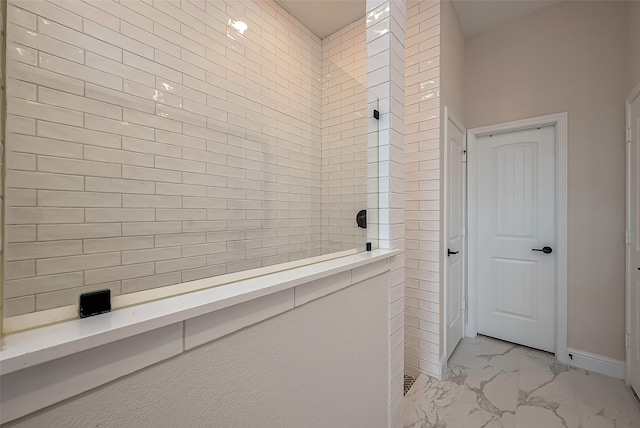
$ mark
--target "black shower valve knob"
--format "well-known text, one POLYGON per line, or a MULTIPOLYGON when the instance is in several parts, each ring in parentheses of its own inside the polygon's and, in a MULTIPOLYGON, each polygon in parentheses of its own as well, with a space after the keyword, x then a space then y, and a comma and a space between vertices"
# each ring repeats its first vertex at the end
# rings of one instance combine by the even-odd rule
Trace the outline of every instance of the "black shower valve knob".
POLYGON ((366 210, 362 210, 357 213, 356 218, 356 222, 358 227, 365 229, 367 228, 367 219, 366 210))

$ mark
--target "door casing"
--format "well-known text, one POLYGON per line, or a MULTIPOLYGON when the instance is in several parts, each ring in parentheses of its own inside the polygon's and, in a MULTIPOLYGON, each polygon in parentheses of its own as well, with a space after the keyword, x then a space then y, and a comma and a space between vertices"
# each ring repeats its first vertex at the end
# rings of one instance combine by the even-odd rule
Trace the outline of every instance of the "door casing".
MULTIPOLYGON (((631 186, 631 162, 634 162, 630 157, 630 141, 627 141, 626 148, 627 152, 626 173, 626 186, 627 190, 626 201, 626 234, 627 238, 625 247, 626 251, 626 305, 625 354, 625 380, 628 385, 631 381, 631 365, 628 363, 631 359, 631 349, 628 345, 628 336, 631 330, 631 289, 633 286, 635 264, 632 259, 632 254, 629 235, 631 228, 631 205, 630 207, 631 196, 630 192, 631 186)), ((640 96, 640 83, 638 83, 628 96, 626 102, 626 129, 632 128, 631 119, 631 105, 636 98, 640 96)))
POLYGON ((567 219, 568 156, 567 152, 568 134, 568 113, 555 114, 482 127, 467 130, 467 214, 468 236, 467 315, 465 329, 465 336, 470 337, 476 337, 478 321, 477 246, 477 177, 479 173, 477 169, 477 141, 480 137, 493 134, 523 130, 543 126, 554 126, 556 143, 555 147, 556 163, 555 197, 556 207, 555 219, 556 223, 556 236, 554 252, 556 256, 556 277, 555 352, 556 358, 563 363, 568 363, 567 342, 567 219))

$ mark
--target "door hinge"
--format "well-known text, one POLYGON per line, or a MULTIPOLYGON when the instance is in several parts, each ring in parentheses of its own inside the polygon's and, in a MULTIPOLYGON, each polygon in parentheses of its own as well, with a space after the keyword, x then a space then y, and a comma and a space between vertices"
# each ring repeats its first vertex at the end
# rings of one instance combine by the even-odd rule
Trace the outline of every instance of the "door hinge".
POLYGON ((467 150, 463 150, 462 155, 462 161, 464 164, 467 160, 467 150))
POLYGON ((463 300, 461 302, 461 310, 464 311, 466 310, 466 302, 467 301, 463 300))
POLYGON ((627 229, 627 231, 625 231, 625 237, 626 245, 630 245, 631 244, 630 237, 630 233, 627 229))
POLYGON ((626 348, 630 348, 631 346, 630 341, 630 337, 631 339, 630 333, 627 332, 625 335, 626 348))
POLYGON ((626 138, 626 142, 629 143, 633 142, 632 141, 632 128, 627 128, 626 138))
POLYGON ((466 227, 462 226, 464 227, 461 227, 461 236, 466 236, 466 227))

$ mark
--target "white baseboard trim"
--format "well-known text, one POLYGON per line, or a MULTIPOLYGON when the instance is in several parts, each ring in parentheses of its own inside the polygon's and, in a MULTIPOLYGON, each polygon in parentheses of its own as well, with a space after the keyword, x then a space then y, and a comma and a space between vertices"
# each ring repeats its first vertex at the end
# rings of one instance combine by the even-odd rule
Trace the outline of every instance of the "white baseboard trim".
POLYGON ((447 367, 447 356, 443 355, 440 360, 439 376, 439 380, 444 380, 446 379, 447 367))
POLYGON ((570 366, 572 366, 616 378, 623 379, 625 378, 625 362, 623 361, 603 356, 571 348, 567 348, 567 352, 568 356, 567 360, 570 366))

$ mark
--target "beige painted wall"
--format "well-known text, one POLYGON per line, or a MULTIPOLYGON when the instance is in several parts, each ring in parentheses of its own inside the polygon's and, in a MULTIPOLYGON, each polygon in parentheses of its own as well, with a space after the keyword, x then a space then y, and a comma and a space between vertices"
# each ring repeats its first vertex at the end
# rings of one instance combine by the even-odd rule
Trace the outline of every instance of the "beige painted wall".
POLYGON ((566 111, 569 116, 569 151, 568 346, 574 348, 618 359, 624 360, 624 260, 625 188, 624 101, 627 91, 627 24, 628 4, 624 2, 564 2, 467 39, 465 122, 469 128, 566 111))
POLYGON ((628 93, 637 85, 640 84, 640 1, 629 1, 629 12, 628 16, 629 28, 629 78, 628 93))
MULTIPOLYGON (((440 57, 441 65, 441 107, 448 106, 451 112, 464 123, 465 115, 465 63, 466 41, 456 14, 450 1, 441 1, 441 53, 440 57)), ((441 124, 444 125, 444 118, 441 124)), ((442 133, 443 127, 440 128, 442 133)))
POLYGON ((3 427, 184 427, 387 427, 388 353, 387 289, 389 276, 385 273, 252 326, 61 403, 7 424, 3 427))

